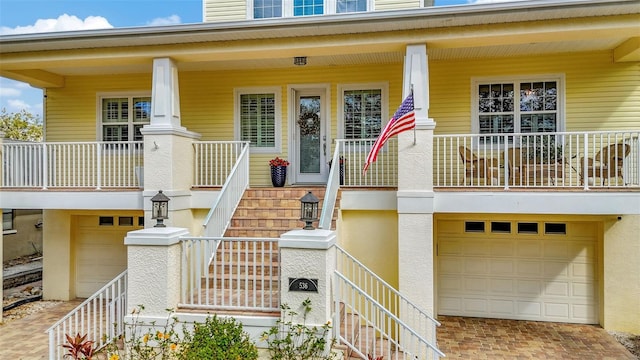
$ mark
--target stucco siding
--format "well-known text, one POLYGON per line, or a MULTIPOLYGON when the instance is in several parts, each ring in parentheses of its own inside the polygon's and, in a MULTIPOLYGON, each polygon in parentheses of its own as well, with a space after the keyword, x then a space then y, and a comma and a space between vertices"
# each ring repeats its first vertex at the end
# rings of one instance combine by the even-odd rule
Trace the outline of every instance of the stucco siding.
POLYGON ((247 18, 246 12, 247 10, 247 0, 209 0, 204 2, 203 11, 204 16, 203 17, 205 22, 217 22, 224 21, 243 20, 247 18))
POLYGON ((430 61, 430 115, 437 123, 436 134, 459 133, 471 133, 471 82, 473 78, 492 77, 500 77, 505 78, 528 75, 565 75, 566 131, 633 129, 639 129, 638 115, 640 107, 640 62, 613 63, 611 52, 594 52, 570 54, 546 55, 492 59, 430 61))

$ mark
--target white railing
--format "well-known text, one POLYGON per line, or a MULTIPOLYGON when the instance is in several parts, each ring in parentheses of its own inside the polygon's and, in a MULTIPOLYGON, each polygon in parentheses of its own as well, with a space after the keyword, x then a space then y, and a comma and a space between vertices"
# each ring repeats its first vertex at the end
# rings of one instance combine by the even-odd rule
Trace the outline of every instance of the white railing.
MULTIPOLYGON (((371 147, 376 139, 362 139, 352 140, 340 139, 336 140, 336 147, 339 151, 340 167, 336 166, 332 166, 332 170, 342 168, 340 179, 344 186, 355 187, 397 187, 397 171, 398 167, 397 158, 397 139, 392 138, 381 148, 378 154, 377 161, 370 165, 365 175, 362 170, 367 156, 371 147)), ((335 165, 339 161, 335 159, 331 162, 335 165)))
POLYGON ((3 143, 1 147, 3 169, 1 186, 7 188, 90 188, 94 189, 107 188, 142 188, 143 146, 142 142, 61 142, 59 143, 3 143))
POLYGON ((640 187, 640 130, 630 131, 531 133, 487 135, 434 135, 433 157, 434 169, 434 187, 482 187, 498 189, 508 189, 512 187, 548 187, 565 188, 570 187, 587 189, 592 188, 627 188, 640 187))
POLYGON ((330 170, 325 192, 321 214, 319 221, 318 228, 325 229, 330 229, 332 224, 334 209, 336 202, 339 188, 342 182, 340 175, 343 175, 344 163, 343 158, 340 157, 340 146, 336 146, 335 148, 333 157, 331 161, 332 164, 340 164, 340 166, 332 166, 330 170))
POLYGON ((408 359, 421 358, 436 359, 444 355, 436 346, 436 328, 440 323, 412 302, 339 246, 336 246, 337 258, 334 294, 336 307, 334 324, 344 323, 342 332, 339 326, 334 327, 341 342, 348 346, 365 360, 368 354, 379 356, 384 355, 384 359, 408 359), (347 321, 341 321, 343 316, 354 317, 347 321), (373 331, 363 331, 365 326, 373 331))
POLYGON ((213 187, 222 186, 228 178, 242 153, 247 146, 248 142, 236 141, 201 141, 194 143, 195 156, 194 161, 194 177, 193 186, 200 187, 213 187))
POLYGON ((182 238, 182 276, 180 308, 193 309, 215 309, 265 311, 280 311, 279 291, 280 287, 280 253, 278 249, 278 239, 260 238, 236 238, 209 237, 205 238, 182 238), (209 259, 212 252, 214 255, 212 260, 209 259))
POLYGON ((236 208, 249 184, 249 143, 244 141, 242 148, 228 174, 220 192, 215 202, 206 217, 203 223, 204 231, 204 236, 223 236, 226 230, 236 208))
POLYGON ((61 319, 51 326, 47 331, 49 339, 49 360, 62 360, 66 352, 62 345, 67 342, 65 335, 75 336, 76 334, 87 335, 87 339, 95 341, 94 346, 98 349, 102 348, 112 340, 124 333, 124 320, 127 310, 127 270, 119 275, 61 319))

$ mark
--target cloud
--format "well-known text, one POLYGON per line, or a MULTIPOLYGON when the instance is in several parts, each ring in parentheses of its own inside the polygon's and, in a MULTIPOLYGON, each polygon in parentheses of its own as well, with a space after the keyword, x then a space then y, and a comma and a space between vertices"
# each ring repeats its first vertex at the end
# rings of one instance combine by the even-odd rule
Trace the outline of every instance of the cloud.
POLYGON ((40 19, 36 21, 34 25, 18 26, 14 28, 0 27, 0 35, 22 34, 29 33, 37 33, 63 31, 85 30, 113 28, 106 18, 99 16, 88 16, 83 20, 73 15, 64 14, 55 19, 40 19))
POLYGON ((0 85, 0 97, 17 97, 21 95, 21 91, 15 88, 3 87, 5 86, 0 85))
POLYGON ((11 111, 20 111, 23 109, 28 111, 31 112, 32 106, 22 100, 18 99, 9 99, 7 100, 8 110, 11 111))
POLYGON ((181 22, 181 18, 177 15, 173 15, 163 18, 157 18, 152 20, 147 23, 148 26, 160 26, 173 25, 180 24, 181 22))

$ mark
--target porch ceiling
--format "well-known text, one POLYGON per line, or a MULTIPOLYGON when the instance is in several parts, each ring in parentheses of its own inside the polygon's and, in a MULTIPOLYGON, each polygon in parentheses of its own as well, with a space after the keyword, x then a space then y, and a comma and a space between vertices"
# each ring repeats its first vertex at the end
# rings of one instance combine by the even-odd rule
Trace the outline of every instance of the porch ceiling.
POLYGON ((598 0, 599 7, 583 1, 565 1, 582 5, 548 7, 544 1, 530 1, 528 6, 466 6, 364 14, 319 17, 281 21, 200 24, 155 28, 117 29, 89 32, 30 35, 0 38, 0 76, 27 82, 37 87, 64 87, 64 77, 78 75, 100 75, 122 73, 151 73, 153 58, 170 57, 177 61, 180 71, 192 71, 294 67, 292 56, 308 56, 308 67, 320 66, 402 63, 407 44, 426 43, 430 60, 474 59, 547 54, 567 52, 610 51, 616 61, 640 61, 640 43, 639 39, 640 7, 636 1, 598 0))

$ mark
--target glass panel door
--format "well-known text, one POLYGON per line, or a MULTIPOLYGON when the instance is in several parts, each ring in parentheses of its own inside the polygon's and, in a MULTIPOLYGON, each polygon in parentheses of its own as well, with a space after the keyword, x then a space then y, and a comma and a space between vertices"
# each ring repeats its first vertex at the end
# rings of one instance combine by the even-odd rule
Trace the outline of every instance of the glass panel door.
POLYGON ((327 179, 326 144, 325 128, 323 116, 323 97, 320 92, 305 91, 298 94, 297 99, 296 130, 297 152, 296 176, 297 182, 306 183, 325 183, 327 179))

